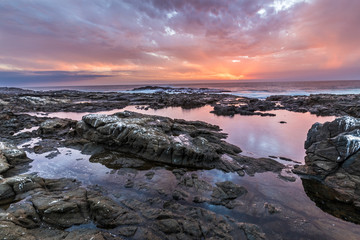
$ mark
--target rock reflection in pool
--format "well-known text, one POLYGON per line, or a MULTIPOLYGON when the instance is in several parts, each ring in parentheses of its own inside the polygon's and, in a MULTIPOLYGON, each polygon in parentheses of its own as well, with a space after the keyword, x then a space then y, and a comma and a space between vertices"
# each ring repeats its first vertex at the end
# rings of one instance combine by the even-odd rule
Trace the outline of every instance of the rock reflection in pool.
POLYGON ((323 184, 319 180, 311 179, 301 178, 304 190, 311 200, 315 202, 316 205, 324 211, 334 216, 342 219, 348 221, 358 224, 360 224, 360 210, 352 205, 341 202, 336 200, 337 198, 341 196, 332 189, 323 184))

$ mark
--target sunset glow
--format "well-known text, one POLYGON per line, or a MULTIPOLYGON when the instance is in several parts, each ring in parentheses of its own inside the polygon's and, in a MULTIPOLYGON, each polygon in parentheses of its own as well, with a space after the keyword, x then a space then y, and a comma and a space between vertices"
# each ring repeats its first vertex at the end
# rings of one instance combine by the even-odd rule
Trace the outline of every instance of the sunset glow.
POLYGON ((360 80, 360 50, 359 46, 360 32, 360 1, 356 0, 339 1, 335 0, 240 0, 236 1, 194 0, 187 1, 139 0, 125 0, 121 1, 101 0, 87 2, 66 0, 62 1, 52 1, 38 0, 32 1, 0 1, 0 85, 77 85, 141 83, 145 81, 161 82, 191 80, 314 80, 360 80))

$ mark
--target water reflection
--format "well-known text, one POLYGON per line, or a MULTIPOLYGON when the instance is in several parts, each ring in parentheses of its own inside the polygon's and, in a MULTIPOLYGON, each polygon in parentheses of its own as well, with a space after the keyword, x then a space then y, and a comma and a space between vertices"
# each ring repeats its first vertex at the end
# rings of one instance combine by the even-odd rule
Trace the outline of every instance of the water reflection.
POLYGON ((318 181, 311 179, 302 179, 302 183, 304 188, 304 190, 311 200, 314 201, 319 208, 328 213, 339 218, 358 224, 360 224, 360 217, 359 210, 351 204, 346 204, 342 202, 337 201, 336 199, 341 196, 332 189, 323 184, 318 181))
MULTIPOLYGON (((183 109, 179 107, 172 107, 156 110, 150 109, 148 110, 138 109, 134 106, 129 106, 123 109, 116 109, 109 111, 97 112, 100 114, 112 114, 125 110, 134 111, 146 114, 157 115, 195 121, 199 120, 220 126, 228 135, 227 141, 240 147, 244 151, 243 154, 255 157, 281 156, 289 158, 299 162, 304 162, 305 151, 303 146, 306 138, 307 132, 316 121, 321 123, 334 120, 334 117, 320 117, 307 113, 300 113, 283 110, 269 111, 275 113, 276 117, 246 116, 236 115, 232 117, 221 116, 217 116, 211 113, 212 107, 208 106, 195 109, 183 109), (278 123, 285 120, 286 124, 278 123)), ((68 112, 47 113, 47 117, 52 117, 69 118, 75 120, 79 120, 88 113, 68 112)), ((35 113, 40 116, 42 113, 35 113)))
POLYGON ((220 126, 228 135, 227 141, 242 148, 243 154, 257 157, 278 156, 287 157, 299 162, 304 162, 305 151, 304 148, 304 142, 306 138, 307 132, 315 122, 324 122, 334 120, 334 117, 320 117, 307 113, 300 113, 283 110, 269 111, 275 113, 276 117, 246 116, 236 115, 232 117, 221 116, 217 116, 211 113, 212 107, 208 106, 191 110, 186 110, 176 107, 157 110, 150 109, 148 110, 140 110, 130 106, 122 110, 127 110, 156 115, 165 116, 173 118, 181 118, 194 121, 198 120, 203 121, 220 126), (281 121, 286 121, 286 124, 278 123, 281 121))

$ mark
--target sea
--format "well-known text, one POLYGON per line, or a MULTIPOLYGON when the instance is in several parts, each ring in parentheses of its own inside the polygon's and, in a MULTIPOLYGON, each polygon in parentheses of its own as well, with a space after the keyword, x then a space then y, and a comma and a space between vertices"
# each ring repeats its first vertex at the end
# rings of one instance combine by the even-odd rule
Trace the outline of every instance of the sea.
MULTIPOLYGON (((130 91, 135 88, 146 86, 170 87, 177 88, 201 88, 218 89, 228 91, 232 94, 240 96, 264 99, 269 96, 274 95, 298 95, 323 94, 360 94, 360 80, 339 80, 337 81, 313 81, 291 82, 269 82, 233 81, 211 82, 193 83, 195 82, 186 82, 167 84, 154 82, 153 84, 113 85, 103 85, 81 86, 62 86, 40 87, 29 87, 26 89, 39 90, 60 90, 64 89, 85 91, 116 92, 130 91)), ((153 90, 148 90, 148 92, 153 90)))

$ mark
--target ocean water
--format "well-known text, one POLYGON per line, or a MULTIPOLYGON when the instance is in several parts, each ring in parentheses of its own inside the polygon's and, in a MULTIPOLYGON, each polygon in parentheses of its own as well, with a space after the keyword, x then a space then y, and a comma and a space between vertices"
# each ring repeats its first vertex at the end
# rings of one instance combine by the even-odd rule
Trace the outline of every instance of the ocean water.
MULTIPOLYGON (((157 83, 151 84, 145 84, 147 85, 163 87, 186 88, 201 88, 220 89, 228 91, 235 95, 241 96, 258 98, 263 99, 272 95, 306 95, 322 93, 325 94, 360 94, 360 80, 357 81, 353 80, 346 80, 340 81, 315 81, 293 82, 242 82, 236 81, 226 82, 228 81, 221 82, 191 83, 191 82, 171 84, 161 84, 157 83)), ((86 86, 72 86, 50 87, 34 87, 28 89, 39 90, 58 90, 65 89, 87 91, 99 91, 103 92, 118 91, 128 91, 135 88, 144 86, 144 84, 140 85, 134 85, 108 85, 86 86)), ((153 90, 147 92, 149 93, 156 92, 153 90)))

